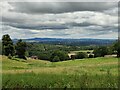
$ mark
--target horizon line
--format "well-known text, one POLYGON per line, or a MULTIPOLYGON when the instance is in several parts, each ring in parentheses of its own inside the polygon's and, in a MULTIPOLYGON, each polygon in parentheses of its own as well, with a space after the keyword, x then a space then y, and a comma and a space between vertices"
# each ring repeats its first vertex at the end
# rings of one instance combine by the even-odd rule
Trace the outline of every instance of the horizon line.
POLYGON ((14 38, 11 40, 18 39, 46 39, 44 38, 49 39, 112 39, 117 40, 119 38, 57 38, 45 37, 41 38, 43 37, 35 37, 31 38, 14 38))

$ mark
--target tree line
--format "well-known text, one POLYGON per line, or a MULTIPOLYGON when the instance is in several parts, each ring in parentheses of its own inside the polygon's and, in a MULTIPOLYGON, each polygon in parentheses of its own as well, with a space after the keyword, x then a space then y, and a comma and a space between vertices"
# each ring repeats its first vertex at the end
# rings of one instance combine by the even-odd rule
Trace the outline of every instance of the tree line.
POLYGON ((8 56, 10 59, 13 56, 19 57, 17 58, 28 59, 25 57, 37 56, 38 58, 38 59, 51 61, 52 62, 62 61, 74 59, 92 58, 99 57, 105 57, 103 56, 108 55, 117 54, 117 57, 120 57, 120 42, 119 40, 112 44, 113 45, 107 46, 93 46, 95 47, 87 46, 88 47, 81 46, 77 47, 79 46, 74 47, 76 46, 57 45, 49 45, 51 44, 46 45, 37 43, 27 43, 22 41, 21 39, 19 40, 15 43, 13 43, 13 42, 9 35, 7 34, 5 35, 3 35, 2 40, 2 54, 8 56), (90 52, 84 53, 86 52, 80 52, 75 55, 71 55, 71 57, 68 56, 68 54, 70 51, 74 51, 81 50, 81 49, 86 50, 93 50, 93 54, 90 53, 90 52), (89 53, 89 55, 87 54, 89 53))

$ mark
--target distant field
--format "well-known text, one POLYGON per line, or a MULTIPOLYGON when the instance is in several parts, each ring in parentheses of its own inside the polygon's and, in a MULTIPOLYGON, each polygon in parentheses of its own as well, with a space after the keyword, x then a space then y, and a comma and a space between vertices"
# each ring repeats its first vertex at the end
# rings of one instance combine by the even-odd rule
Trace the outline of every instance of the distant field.
POLYGON ((82 50, 78 51, 70 51, 72 52, 76 52, 74 53, 81 52, 93 52, 93 50, 82 50))
POLYGON ((94 51, 92 50, 81 50, 77 51, 70 51, 72 52, 68 53, 69 57, 72 55, 76 55, 77 53, 82 52, 87 53, 88 52, 92 53, 94 51))
POLYGON ((87 59, 72 60, 60 62, 53 62, 38 60, 31 60, 33 59, 23 60, 15 58, 14 60, 9 60, 7 57, 3 56, 2 63, 2 72, 3 78, 2 76, 3 82, 2 87, 5 88, 42 88, 40 87, 45 88, 101 88, 99 87, 108 88, 117 88, 118 86, 118 59, 116 58, 95 58, 91 59, 87 58, 87 59))
POLYGON ((93 50, 82 50, 78 51, 71 51, 70 54, 75 54, 79 52, 85 52, 85 53, 89 52, 93 52, 93 50))

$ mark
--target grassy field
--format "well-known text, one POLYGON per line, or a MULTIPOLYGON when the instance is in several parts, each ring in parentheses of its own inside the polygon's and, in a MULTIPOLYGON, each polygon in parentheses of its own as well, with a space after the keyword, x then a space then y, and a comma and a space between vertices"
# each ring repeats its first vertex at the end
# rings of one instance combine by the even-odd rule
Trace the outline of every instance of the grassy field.
POLYGON ((75 55, 80 52, 87 53, 87 52, 92 53, 94 51, 92 50, 82 50, 78 51, 71 51, 67 54, 70 55, 68 56, 75 55))
POLYGON ((75 53, 82 52, 88 53, 86 52, 93 52, 93 50, 81 50, 79 51, 71 51, 71 53, 75 53))
POLYGON ((72 60, 60 62, 51 62, 39 60, 31 60, 33 59, 24 60, 15 58, 13 59, 8 59, 7 57, 3 56, 2 59, 2 72, 1 72, 3 76, 2 79, 2 87, 5 88, 118 88, 118 59, 116 58, 93 58, 89 59, 89 58, 86 59, 72 60))

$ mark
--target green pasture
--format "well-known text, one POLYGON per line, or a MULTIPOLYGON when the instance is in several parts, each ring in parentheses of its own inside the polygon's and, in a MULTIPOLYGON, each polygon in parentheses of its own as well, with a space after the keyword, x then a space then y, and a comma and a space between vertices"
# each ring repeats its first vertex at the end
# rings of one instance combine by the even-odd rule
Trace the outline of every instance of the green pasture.
POLYGON ((40 60, 31 60, 33 59, 24 60, 16 58, 10 59, 4 56, 0 56, 2 57, 2 87, 5 88, 117 88, 118 86, 118 58, 114 58, 110 57, 106 58, 102 57, 96 58, 88 58, 84 59, 72 60, 60 62, 52 62, 40 60))

